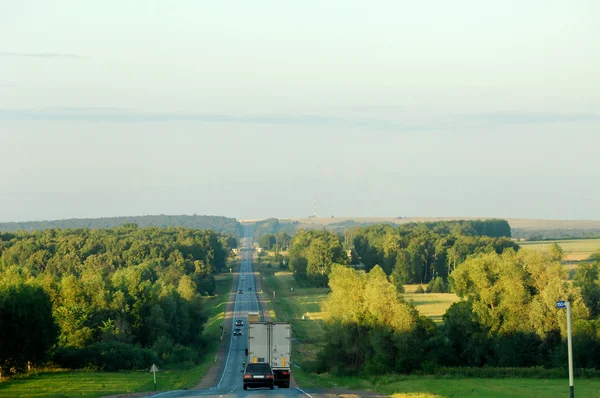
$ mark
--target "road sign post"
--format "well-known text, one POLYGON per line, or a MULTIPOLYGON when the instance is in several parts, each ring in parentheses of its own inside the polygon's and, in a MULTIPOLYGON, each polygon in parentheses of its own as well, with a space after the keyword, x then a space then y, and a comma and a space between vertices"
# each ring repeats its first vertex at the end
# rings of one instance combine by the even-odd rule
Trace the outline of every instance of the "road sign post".
POLYGON ((157 386, 156 375, 157 370, 158 372, 158 367, 154 364, 153 364, 150 370, 153 374, 154 380, 154 391, 157 391, 157 386))
POLYGON ((567 324, 568 348, 568 356, 569 376, 570 394, 570 398, 574 398, 574 387, 573 364, 572 341, 571 309, 569 301, 561 300, 556 303, 556 307, 560 309, 566 308, 567 324))

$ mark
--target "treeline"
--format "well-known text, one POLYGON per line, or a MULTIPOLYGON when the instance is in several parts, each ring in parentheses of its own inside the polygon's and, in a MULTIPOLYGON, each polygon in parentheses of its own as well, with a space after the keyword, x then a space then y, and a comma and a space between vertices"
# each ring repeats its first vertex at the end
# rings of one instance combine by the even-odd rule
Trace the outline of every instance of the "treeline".
POLYGON ((453 304, 444 315, 444 323, 438 326, 429 319, 419 315, 416 309, 406 302, 379 266, 367 272, 340 265, 333 265, 329 278, 330 293, 325 305, 328 315, 325 347, 312 365, 317 372, 370 375, 416 372, 435 373, 437 368, 462 366, 477 367, 525 367, 566 368, 567 360, 565 310, 556 309, 556 301, 569 299, 572 308, 574 365, 578 368, 600 369, 600 260, 577 269, 574 283, 570 283, 559 262, 537 252, 508 250, 501 254, 492 252, 470 257, 455 269, 450 278, 450 284, 463 301, 453 304))
POLYGON ((55 220, 49 221, 13 222, 8 222, 0 223, 0 231, 11 232, 22 230, 31 232, 32 231, 51 229, 101 229, 117 227, 127 224, 136 224, 140 227, 158 227, 162 228, 175 227, 180 227, 194 229, 209 229, 217 232, 240 236, 242 227, 236 219, 232 218, 217 216, 197 215, 147 215, 145 216, 117 217, 55 220))
POLYGON ((50 361, 59 366, 69 368, 93 368, 109 370, 144 368, 152 364, 195 363, 206 344, 202 337, 205 320, 202 311, 202 296, 215 294, 214 274, 225 269, 229 250, 237 245, 236 237, 212 232, 179 228, 139 228, 133 223, 121 227, 106 229, 48 230, 33 232, 0 233, 0 368, 4 372, 15 372, 50 361))
POLYGON ((545 230, 541 229, 537 230, 533 230, 520 228, 512 228, 512 234, 514 238, 523 239, 534 241, 540 240, 569 239, 580 239, 585 238, 589 239, 596 238, 600 238, 600 229, 596 228, 584 229, 553 229, 545 230))
POLYGON ((519 246, 509 238, 510 228, 505 220, 488 220, 484 221, 444 221, 428 223, 411 223, 398 226, 384 225, 377 225, 346 230, 343 235, 327 231, 309 230, 299 230, 293 238, 289 252, 289 267, 297 278, 314 285, 326 285, 328 275, 333 264, 343 264, 369 271, 378 264, 400 292, 406 283, 427 283, 436 278, 446 279, 454 269, 471 255, 492 252, 499 254, 508 249, 518 250, 519 246))
POLYGON ((256 222, 252 224, 252 234, 254 241, 259 241, 263 235, 267 234, 276 235, 280 233, 285 233, 288 235, 293 235, 296 231, 299 224, 297 221, 293 222, 288 222, 282 223, 276 218, 268 218, 270 219, 261 220, 256 222))

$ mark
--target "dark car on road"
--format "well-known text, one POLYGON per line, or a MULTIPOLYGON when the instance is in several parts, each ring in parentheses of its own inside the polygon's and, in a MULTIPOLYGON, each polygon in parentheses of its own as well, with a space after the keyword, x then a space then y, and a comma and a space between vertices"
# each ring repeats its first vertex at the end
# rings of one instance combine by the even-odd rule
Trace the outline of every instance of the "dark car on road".
POLYGON ((244 292, 241 288, 239 291, 238 289, 238 294, 243 294, 244 292))
POLYGON ((243 320, 236 320, 235 325, 236 326, 243 326, 244 324, 243 320))
POLYGON ((241 336, 242 334, 242 333, 241 329, 237 328, 235 329, 234 330, 234 336, 241 336))
POLYGON ((249 363, 246 367, 243 378, 243 389, 261 387, 267 387, 274 390, 274 375, 271 368, 269 364, 265 363, 249 363))
POLYGON ((248 291, 252 291, 252 287, 248 287, 248 291))

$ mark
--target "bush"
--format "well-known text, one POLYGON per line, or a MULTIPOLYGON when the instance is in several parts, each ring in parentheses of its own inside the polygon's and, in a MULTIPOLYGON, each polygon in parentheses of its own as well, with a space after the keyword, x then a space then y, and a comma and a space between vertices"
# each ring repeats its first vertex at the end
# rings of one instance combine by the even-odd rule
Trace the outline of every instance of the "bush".
POLYGON ((428 293, 444 293, 448 292, 448 287, 446 283, 444 281, 442 277, 435 277, 437 278, 433 279, 428 283, 426 291, 428 293))
POLYGON ((416 288, 415 293, 417 293, 421 294, 425 293, 425 291, 421 285, 420 285, 416 288))
POLYGON ((57 350, 54 356, 54 361, 58 366, 69 369, 86 368, 108 371, 144 369, 150 368, 152 364, 157 362, 158 357, 154 351, 137 346, 118 342, 99 342, 80 349, 70 348, 61 348, 57 350))

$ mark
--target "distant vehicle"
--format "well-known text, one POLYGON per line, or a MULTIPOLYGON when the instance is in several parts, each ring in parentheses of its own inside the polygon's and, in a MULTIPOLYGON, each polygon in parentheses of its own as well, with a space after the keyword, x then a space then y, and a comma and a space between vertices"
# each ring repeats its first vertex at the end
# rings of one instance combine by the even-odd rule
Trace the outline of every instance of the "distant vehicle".
POLYGON ((260 320, 260 316, 259 312, 255 312, 249 311, 248 314, 248 322, 259 322, 260 320))
POLYGON ((243 389, 261 387, 269 387, 270 389, 274 389, 274 375, 270 365, 266 363, 251 363, 246 366, 243 377, 243 389))
POLYGON ((234 336, 241 336, 242 334, 242 333, 241 329, 237 328, 235 328, 234 331, 234 336))
POLYGON ((244 324, 243 320, 236 320, 235 325, 236 326, 243 326, 244 324))
POLYGON ((248 287, 248 291, 252 291, 252 287, 248 287))
POLYGON ((243 275, 241 278, 242 281, 245 281, 245 277, 243 275))
POLYGON ((280 388, 289 388, 291 376, 291 326, 289 322, 250 322, 250 312, 247 337, 248 343, 245 353, 247 357, 246 362, 253 364, 260 363, 269 364, 274 375, 274 384, 280 388))
POLYGON ((238 294, 243 294, 244 292, 241 288, 239 291, 238 289, 238 294))

